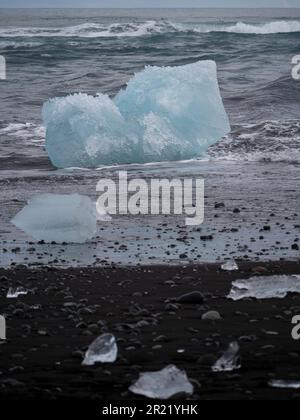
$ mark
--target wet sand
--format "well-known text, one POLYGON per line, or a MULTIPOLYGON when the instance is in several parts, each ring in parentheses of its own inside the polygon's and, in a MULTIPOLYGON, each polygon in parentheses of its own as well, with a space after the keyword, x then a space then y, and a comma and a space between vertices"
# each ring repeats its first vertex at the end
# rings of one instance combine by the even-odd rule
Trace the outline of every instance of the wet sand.
POLYGON ((140 398, 130 393, 127 388, 137 379, 139 372, 158 370, 171 363, 186 371, 195 388, 193 400, 300 399, 300 391, 295 390, 273 389, 267 383, 272 379, 300 379, 300 360, 299 341, 294 341, 291 336, 291 318, 300 313, 300 295, 292 294, 283 299, 256 300, 252 299, 234 302, 226 298, 233 280, 258 275, 287 274, 300 274, 300 262, 280 262, 267 263, 240 263, 240 271, 228 273, 220 270, 220 265, 156 266, 117 268, 76 268, 64 270, 52 268, 29 269, 19 266, 8 270, 0 269, 0 308, 7 321, 7 341, 0 344, 0 400, 39 399, 59 399, 108 401, 140 398), (92 367, 80 366, 87 346, 102 332, 112 332, 118 340, 119 356, 114 364, 98 364, 92 367), (211 367, 232 340, 237 340, 241 346, 242 369, 230 373, 212 373, 211 367), (203 293, 204 303, 185 304, 176 302, 176 298, 193 291, 203 293), (31 290, 29 294, 15 299, 6 299, 6 293, 9 287, 20 285, 31 290), (222 317, 221 321, 202 321, 202 315, 209 310, 218 311, 222 317))
POLYGON ((24 171, 24 177, 16 177, 15 172, 2 172, 0 206, 0 251, 0 267, 8 267, 15 264, 24 264, 32 266, 47 265, 67 268, 71 266, 98 266, 115 264, 123 266, 142 264, 149 265, 165 264, 170 265, 211 263, 233 258, 255 261, 297 260, 299 256, 300 225, 299 218, 300 211, 299 190, 300 166, 286 163, 232 162, 206 162, 192 161, 148 165, 133 165, 123 168, 108 168, 97 171, 24 171), (28 199, 42 193, 71 194, 76 193, 87 195, 96 202, 98 198, 96 187, 98 181, 102 178, 117 179, 119 170, 128 170, 128 179, 141 178, 147 181, 152 178, 205 178, 205 222, 200 226, 185 226, 185 215, 133 216, 129 215, 113 216, 112 222, 99 222, 96 237, 84 245, 56 245, 38 244, 9 222, 25 205, 28 199))

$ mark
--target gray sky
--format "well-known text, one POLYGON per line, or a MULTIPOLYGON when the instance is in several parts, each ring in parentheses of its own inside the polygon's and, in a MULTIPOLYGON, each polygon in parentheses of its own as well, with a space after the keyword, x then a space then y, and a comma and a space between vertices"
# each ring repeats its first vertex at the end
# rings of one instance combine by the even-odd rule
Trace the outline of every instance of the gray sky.
POLYGON ((1 0, 0 7, 18 7, 22 8, 29 7, 82 7, 86 8, 91 7, 114 7, 125 8, 132 7, 136 8, 141 7, 219 7, 269 7, 273 8, 278 7, 300 7, 300 0, 43 0, 1 0))

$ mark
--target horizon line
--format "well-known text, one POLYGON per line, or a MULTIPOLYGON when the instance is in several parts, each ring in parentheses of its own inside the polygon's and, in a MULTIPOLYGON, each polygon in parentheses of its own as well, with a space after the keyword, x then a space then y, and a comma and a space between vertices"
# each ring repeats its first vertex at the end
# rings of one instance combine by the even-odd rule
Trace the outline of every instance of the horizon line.
POLYGON ((197 10, 206 10, 217 9, 221 10, 226 9, 232 10, 243 9, 247 9, 251 10, 256 9, 280 10, 291 9, 300 9, 300 7, 291 6, 277 7, 260 6, 256 7, 246 7, 242 6, 238 7, 215 7, 217 6, 211 7, 83 7, 79 6, 75 7, 68 6, 62 7, 37 7, 27 6, 23 7, 13 6, 11 7, 0 7, 0 10, 4 10, 17 9, 21 10, 24 9, 33 9, 40 10, 55 9, 59 10, 70 9, 75 9, 98 10, 110 10, 114 9, 121 10, 184 10, 188 9, 197 10))

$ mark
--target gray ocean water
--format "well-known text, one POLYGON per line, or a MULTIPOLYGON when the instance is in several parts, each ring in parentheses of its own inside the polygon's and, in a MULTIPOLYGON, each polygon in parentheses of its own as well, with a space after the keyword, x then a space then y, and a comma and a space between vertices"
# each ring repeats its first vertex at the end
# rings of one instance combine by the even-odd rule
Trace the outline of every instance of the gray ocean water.
POLYGON ((220 87, 226 108, 232 124, 232 134, 211 149, 209 156, 214 159, 237 160, 265 160, 295 162, 300 162, 299 144, 300 134, 299 116, 300 106, 299 98, 300 84, 291 79, 291 58, 300 52, 300 9, 257 9, 149 10, 71 10, 10 10, 0 9, 0 53, 7 59, 7 80, 0 83, 0 169, 37 168, 49 168, 49 163, 44 150, 44 131, 41 118, 41 106, 49 97, 62 96, 76 92, 116 94, 136 71, 142 70, 145 65, 171 66, 189 63, 199 60, 212 59, 217 62, 220 87))

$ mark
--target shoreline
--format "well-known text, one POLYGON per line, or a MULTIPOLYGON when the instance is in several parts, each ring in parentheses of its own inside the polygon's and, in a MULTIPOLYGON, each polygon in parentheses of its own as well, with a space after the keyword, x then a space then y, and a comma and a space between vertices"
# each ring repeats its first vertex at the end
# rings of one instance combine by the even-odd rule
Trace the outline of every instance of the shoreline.
POLYGON ((60 269, 45 267, 33 270, 20 266, 10 270, 0 269, 0 313, 6 317, 7 327, 7 341, 0 344, 0 400, 37 399, 109 401, 143 399, 129 392, 128 388, 138 377, 140 372, 157 370, 174 363, 179 369, 185 369, 194 386, 193 400, 223 400, 300 399, 300 392, 296 390, 271 388, 268 384, 271 379, 298 380, 296 367, 300 358, 299 343, 291 338, 292 316, 300 314, 300 295, 290 293, 286 298, 261 300, 247 299, 235 302, 226 298, 234 280, 248 278, 254 275, 300 274, 300 262, 279 261, 264 263, 239 262, 240 270, 235 272, 223 272, 218 264, 175 266, 164 266, 81 268, 60 269), (85 350, 96 337, 105 332, 112 332, 118 340, 119 354, 117 361, 112 364, 100 364, 90 367, 80 366, 85 350), (211 373, 211 367, 231 342, 237 340, 241 346, 242 369, 229 373, 211 373), (200 291, 204 297, 204 303, 186 304, 176 302, 176 298, 193 291, 200 291), (22 286, 32 291, 16 299, 6 299, 6 291, 11 287, 22 286), (201 316, 210 310, 218 311, 223 318, 219 321, 202 321, 201 316))
POLYGON ((205 182, 205 220, 201 226, 186 226, 184 215, 133 216, 129 215, 114 215, 111 222, 99 222, 96 235, 92 240, 84 244, 70 244, 63 246, 59 244, 39 244, 10 223, 11 219, 24 207, 29 199, 35 195, 47 193, 64 194, 76 193, 89 196, 95 203, 99 197, 96 191, 96 186, 102 176, 116 181, 119 171, 107 170, 100 174, 95 170, 85 174, 76 173, 68 176, 54 172, 50 178, 24 178, 21 183, 19 179, 4 179, 0 181, 3 191, 1 198, 0 245, 3 251, 0 256, 0 266, 9 266, 13 264, 63 266, 100 266, 105 260, 108 266, 115 264, 119 266, 141 264, 145 265, 166 264, 192 264, 224 261, 228 259, 262 261, 292 260, 298 257, 300 232, 298 191, 299 165, 250 163, 245 166, 244 162, 237 163, 193 162, 188 165, 172 163, 150 167, 143 174, 138 167, 129 172, 129 179, 141 178, 148 182, 152 178, 203 178, 205 182))

